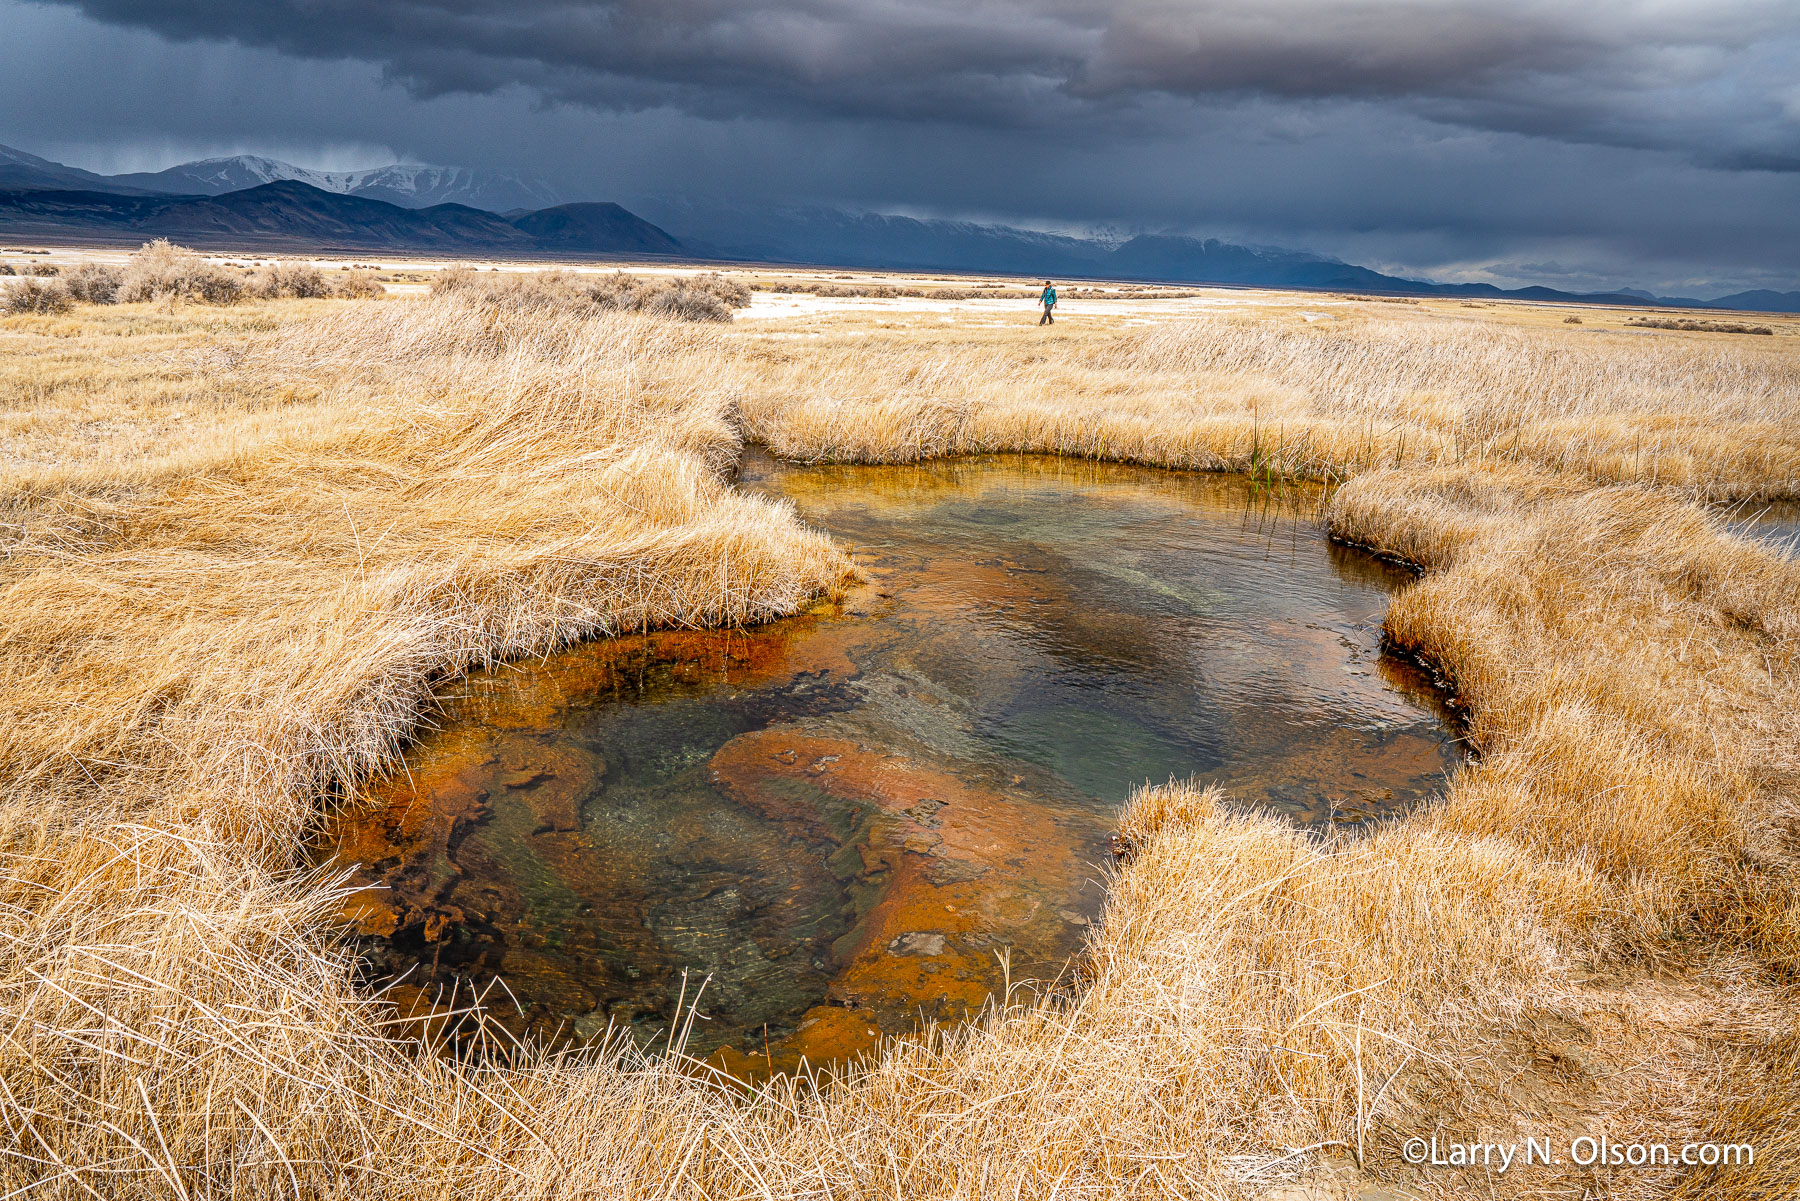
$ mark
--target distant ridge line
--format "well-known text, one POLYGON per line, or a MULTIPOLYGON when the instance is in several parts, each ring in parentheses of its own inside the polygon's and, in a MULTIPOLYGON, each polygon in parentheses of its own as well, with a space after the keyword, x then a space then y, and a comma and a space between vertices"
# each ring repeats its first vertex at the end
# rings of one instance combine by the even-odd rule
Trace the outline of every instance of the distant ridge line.
POLYGON ((126 243, 167 236, 204 248, 241 248, 332 245, 352 252, 425 251, 495 254, 675 255, 682 251, 674 236, 617 205, 599 203, 556 206, 510 221, 488 211, 454 203, 414 209, 377 200, 329 192, 299 181, 280 181, 220 195, 136 195, 45 189, 0 191, 0 233, 12 238, 97 239, 126 243), (549 213, 558 217, 556 236, 541 236, 520 225, 549 213))

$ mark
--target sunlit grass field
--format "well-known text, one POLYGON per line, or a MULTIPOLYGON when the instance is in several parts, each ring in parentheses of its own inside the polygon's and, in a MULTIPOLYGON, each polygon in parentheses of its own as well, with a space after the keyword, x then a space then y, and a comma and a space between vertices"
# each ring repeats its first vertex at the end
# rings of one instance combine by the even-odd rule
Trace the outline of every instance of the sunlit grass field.
POLYGON ((1626 314, 1529 307, 1196 290, 1186 296, 1070 296, 1046 329, 1026 298, 795 297, 767 272, 751 305, 727 325, 461 289, 369 299, 255 299, 227 307, 165 300, 0 317, 0 778, 0 1194, 36 1197, 881 1197, 1350 1195, 1372 1181, 1424 1196, 1465 1196, 1470 1176, 1407 1167, 1398 1148, 1411 1135, 1749 1141, 1754 1167, 1591 1176, 1569 1164, 1487 1178, 1492 1195, 1766 1197, 1800 1181, 1800 858, 1800 563, 1728 532, 1718 504, 1800 496, 1800 322, 1774 320, 1774 336, 1633 329, 1626 314), (393 764, 438 683, 471 666, 645 626, 755 622, 798 610, 848 580, 850 558, 783 507, 735 493, 729 481, 745 440, 802 461, 886 462, 988 451, 1030 451, 1332 482, 1331 532, 1421 568, 1386 617, 1389 643, 1440 670, 1467 708, 1476 757, 1433 805, 1373 831, 1323 840, 1232 806, 1203 780, 1143 792, 1121 818, 1122 857, 1078 977, 1052 995, 1021 995, 969 1027, 898 1045, 836 1082, 781 1079, 756 1090, 614 1044, 557 1056, 514 1047, 463 1063, 418 1049, 362 981, 336 927, 337 878, 303 868, 317 816, 393 764))

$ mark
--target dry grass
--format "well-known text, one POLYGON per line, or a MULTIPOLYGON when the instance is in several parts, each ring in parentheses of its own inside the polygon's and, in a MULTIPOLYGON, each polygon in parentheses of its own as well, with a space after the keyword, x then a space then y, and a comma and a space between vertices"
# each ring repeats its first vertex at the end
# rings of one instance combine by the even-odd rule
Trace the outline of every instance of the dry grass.
POLYGON ((364 299, 379 298, 386 295, 386 289, 382 286, 380 274, 372 268, 352 268, 343 274, 333 285, 333 295, 346 299, 364 299))
POLYGON ((722 329, 451 289, 431 300, 347 306, 295 300, 169 313, 143 306, 10 318, 0 328, 6 470, 0 822, 0 1189, 44 1197, 1251 1196, 1299 1179, 1330 1196, 1376 1178, 1420 1194, 1777 1196, 1795 1182, 1794 984, 1800 969, 1793 793, 1800 729, 1800 565, 1727 535, 1689 497, 1794 494, 1796 362, 1783 337, 1760 349, 1416 314, 1312 327, 1283 312, 1129 331, 1012 332, 722 329), (1389 637, 1454 679, 1483 753, 1432 807, 1363 836, 1320 842, 1187 784, 1142 793, 1121 819, 1129 846, 1081 978, 960 1030, 892 1048, 863 1074, 821 1091, 788 1079, 752 1095, 621 1048, 459 1065, 396 1042, 326 927, 333 881, 294 871, 298 842, 317 805, 390 759, 436 678, 474 663, 642 624, 760 620, 835 585, 846 560, 782 511, 729 490, 740 425, 788 455, 877 461, 990 449, 1050 450, 1173 465, 1349 477, 1329 512, 1334 532, 1425 568, 1389 610, 1389 637), (1512 1137, 1586 1131, 1757 1142, 1758 1169, 1690 1179, 1553 1170, 1484 1179, 1407 1171, 1397 1143, 1431 1129, 1512 1137))
POLYGON ((1784 343, 1765 348, 1463 320, 1362 317, 1310 324, 1290 312, 1168 323, 1124 336, 1079 331, 1021 349, 1015 335, 982 337, 951 333, 873 340, 854 332, 810 345, 774 341, 761 348, 744 410, 750 434, 785 456, 806 460, 859 461, 1018 449, 1190 468, 1341 478, 1384 466, 1512 459, 1609 482, 1646 481, 1693 489, 1711 499, 1790 496, 1800 491, 1800 441, 1791 404, 1800 391, 1800 359, 1784 343))

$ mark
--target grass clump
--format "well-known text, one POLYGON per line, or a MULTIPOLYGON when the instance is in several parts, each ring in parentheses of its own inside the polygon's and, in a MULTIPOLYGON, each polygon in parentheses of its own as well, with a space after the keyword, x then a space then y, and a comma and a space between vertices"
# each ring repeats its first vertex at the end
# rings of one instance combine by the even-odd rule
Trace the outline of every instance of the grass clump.
POLYGON ((10 314, 55 314, 68 312, 74 306, 71 291, 67 284, 59 279, 46 280, 27 275, 0 294, 0 310, 10 314))

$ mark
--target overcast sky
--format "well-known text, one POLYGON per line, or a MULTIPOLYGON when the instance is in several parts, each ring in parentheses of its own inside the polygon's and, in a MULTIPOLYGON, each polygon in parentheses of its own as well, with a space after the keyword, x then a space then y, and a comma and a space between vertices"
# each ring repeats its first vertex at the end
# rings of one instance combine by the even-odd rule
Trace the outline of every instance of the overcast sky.
POLYGON ((40 3, 0 0, 0 143, 98 171, 156 169, 203 155, 251 152, 338 169, 404 160, 507 169, 538 176, 577 199, 687 198, 702 204, 810 204, 1000 221, 1061 230, 1176 231, 1312 250, 1411 275, 1576 287, 1633 285, 1706 296, 1747 286, 1800 287, 1800 5, 1793 0, 777 0, 72 0, 40 3))

